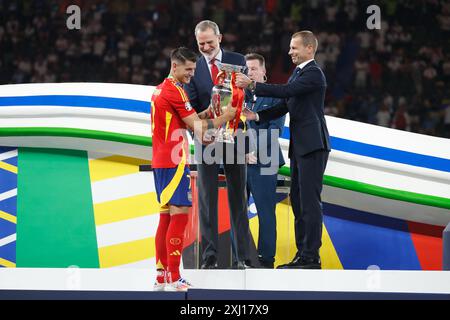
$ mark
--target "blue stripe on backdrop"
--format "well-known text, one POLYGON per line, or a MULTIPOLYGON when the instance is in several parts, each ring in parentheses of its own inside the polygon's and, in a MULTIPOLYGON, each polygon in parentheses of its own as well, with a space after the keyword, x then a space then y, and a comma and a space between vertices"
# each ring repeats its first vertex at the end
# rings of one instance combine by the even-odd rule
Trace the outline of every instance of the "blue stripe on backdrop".
POLYGON ((16 216, 17 214, 17 196, 16 196, 3 200, 0 201, 0 211, 2 211, 6 212, 11 215, 16 216))
POLYGON ((0 154, 3 153, 14 150, 17 148, 15 147, 0 147, 0 154))
MULTIPOLYGON (((17 156, 9 158, 8 159, 0 160, 4 162, 12 165, 17 166, 17 160, 18 160, 17 156)), ((16 147, 0 147, 0 159, 1 159, 1 155, 4 153, 15 150, 18 148, 16 147)))
POLYGON ((421 268, 411 236, 408 230, 407 222, 402 220, 382 216, 339 206, 327 203, 323 203, 324 217, 324 223, 344 269, 366 269, 373 264, 384 270, 421 270, 421 268))
POLYGON ((17 186, 17 175, 14 173, 1 169, 0 170, 0 194, 12 190, 10 189, 15 189, 17 186))
MULTIPOLYGON (((383 160, 399 163, 441 171, 450 172, 450 159, 441 158, 404 151, 385 147, 368 144, 332 136, 330 139, 332 149, 336 150, 383 160)), ((282 138, 289 139, 289 127, 284 127, 282 138)))
MULTIPOLYGON (((0 239, 4 238, 16 233, 16 224, 0 218, 0 239)), ((0 248, 2 248, 1 245, 0 248)))
POLYGON ((16 241, 14 241, 10 243, 0 247, 0 257, 14 263, 16 262, 16 241))
POLYGON ((442 171, 450 172, 450 160, 448 159, 425 155, 378 146, 354 141, 335 137, 331 137, 331 144, 333 149, 346 152, 349 152, 360 155, 400 163, 442 171))
POLYGON ((43 95, 39 96, 27 96, 5 97, 0 97, 0 107, 5 106, 36 106, 40 105, 49 106, 59 106, 82 107, 113 109, 145 113, 150 113, 150 102, 138 100, 106 97, 70 95, 43 95))

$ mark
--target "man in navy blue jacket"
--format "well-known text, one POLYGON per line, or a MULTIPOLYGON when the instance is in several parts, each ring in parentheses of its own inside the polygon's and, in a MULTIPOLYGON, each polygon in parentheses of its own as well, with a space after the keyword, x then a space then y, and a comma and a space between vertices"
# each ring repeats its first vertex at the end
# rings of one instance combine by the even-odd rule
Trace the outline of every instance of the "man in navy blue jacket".
MULTIPOLYGON (((218 182, 219 162, 227 158, 227 154, 233 154, 234 162, 230 163, 223 162, 227 182, 228 200, 230 209, 231 231, 233 254, 236 267, 241 269, 251 267, 250 256, 250 238, 249 223, 247 213, 246 174, 245 153, 239 155, 235 144, 216 145, 216 153, 223 152, 222 156, 214 153, 213 158, 216 162, 212 164, 203 157, 204 147, 196 139, 195 144, 196 152, 195 156, 198 163, 198 178, 197 182, 199 193, 199 214, 202 249, 202 269, 214 269, 218 267, 218 182), (242 160, 240 164, 237 160, 242 160)), ((190 102, 198 114, 207 109, 211 101, 211 93, 218 71, 217 62, 242 66, 246 65, 245 57, 240 54, 226 51, 220 48, 222 36, 216 23, 207 19, 197 24, 195 34, 199 50, 202 56, 198 59, 194 76, 185 88, 189 96, 190 102)))
POLYGON ((288 268, 321 269, 321 263, 319 252, 321 245, 323 216, 322 211, 321 195, 323 178, 330 150, 329 136, 324 115, 324 102, 326 90, 326 81, 325 76, 314 60, 315 53, 318 45, 317 39, 311 31, 301 31, 294 34, 291 39, 289 54, 296 67, 287 84, 270 85, 253 81, 243 74, 239 74, 236 82, 238 86, 252 90, 255 95, 282 98, 283 102, 271 108, 257 113, 245 112, 247 119, 265 122, 283 115, 289 112, 290 120, 289 126, 290 134, 289 152, 291 176, 291 199, 295 220, 295 231, 297 254, 291 262, 277 268, 288 268))
MULTIPOLYGON (((256 150, 254 159, 250 156, 250 160, 247 167, 247 184, 248 192, 252 194, 257 211, 259 224, 258 248, 258 259, 261 267, 273 269, 274 265, 276 250, 276 214, 275 210, 277 201, 276 194, 277 178, 279 167, 283 166, 285 162, 279 144, 279 137, 282 133, 285 121, 285 116, 263 123, 257 123, 254 121, 248 121, 248 133, 250 137, 250 143, 254 144, 252 150, 256 150)), ((263 56, 256 53, 250 53, 245 56, 247 62, 248 74, 249 78, 258 82, 266 82, 267 78, 266 75, 265 60, 263 56)), ((247 104, 255 112, 266 110, 279 103, 280 99, 269 97, 258 97, 252 94, 246 96, 247 104)))

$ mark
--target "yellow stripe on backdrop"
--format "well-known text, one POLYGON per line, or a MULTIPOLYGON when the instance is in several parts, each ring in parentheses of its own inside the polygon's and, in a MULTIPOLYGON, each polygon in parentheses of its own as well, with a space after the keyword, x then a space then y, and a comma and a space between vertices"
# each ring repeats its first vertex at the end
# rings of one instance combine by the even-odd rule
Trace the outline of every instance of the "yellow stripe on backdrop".
POLYGON ((94 204, 94 213, 96 226, 144 216, 159 213, 159 205, 155 192, 148 193, 139 195, 110 201, 97 204, 94 204))
POLYGON ((140 261, 148 259, 155 257, 155 250, 154 237, 132 241, 99 248, 99 252, 100 268, 106 268, 118 266, 140 261))
POLYGON ((148 160, 115 155, 107 157, 91 160, 89 162, 91 182, 94 182, 107 179, 125 175, 139 172, 139 165, 149 164, 152 163, 148 160))
MULTIPOLYGON (((275 261, 275 266, 290 262, 295 255, 297 251, 295 243, 294 216, 287 198, 286 199, 278 203, 276 207, 277 235, 277 241, 275 261)), ((343 269, 342 265, 330 237, 324 224, 323 226, 322 245, 320 252, 323 269, 343 269)), ((259 225, 258 216, 256 216, 250 220, 250 228, 256 247, 258 242, 258 236, 259 225)))
POLYGON ((16 166, 6 163, 7 162, 0 161, 0 169, 1 169, 17 174, 18 171, 16 166))
MULTIPOLYGON (((134 195, 120 196, 105 202, 94 204, 94 214, 96 227, 104 226, 108 224, 126 222, 130 219, 146 216, 158 213, 160 206, 156 199, 156 192, 148 192, 148 186, 141 186, 144 193, 134 195)), ((90 160, 89 164, 91 184, 103 180, 102 183, 106 185, 107 189, 128 190, 129 186, 125 185, 118 179, 110 179, 117 177, 125 177, 128 175, 134 175, 139 172, 139 165, 144 164, 150 164, 150 161, 146 160, 115 155, 90 160)), ((154 235, 150 229, 148 233, 144 238, 131 241, 123 240, 113 245, 99 247, 98 251, 100 264, 100 268, 114 267, 149 259, 155 257, 154 235)), ((105 243, 105 241, 110 241, 110 234, 97 231, 97 243, 105 243)), ((133 186, 135 190, 139 190, 140 186, 133 186)), ((134 230, 127 230, 125 231, 132 234, 134 230)))
POLYGON ((0 219, 3 219, 15 224, 17 223, 17 218, 14 216, 1 210, 0 211, 0 219))
POLYGON ((343 266, 340 260, 336 250, 333 244, 326 227, 323 224, 322 242, 322 246, 320 250, 320 254, 322 261, 322 269, 343 269, 343 266))
POLYGON ((16 266, 16 264, 15 263, 2 258, 0 258, 0 266, 1 266, 9 268, 15 268, 16 266))

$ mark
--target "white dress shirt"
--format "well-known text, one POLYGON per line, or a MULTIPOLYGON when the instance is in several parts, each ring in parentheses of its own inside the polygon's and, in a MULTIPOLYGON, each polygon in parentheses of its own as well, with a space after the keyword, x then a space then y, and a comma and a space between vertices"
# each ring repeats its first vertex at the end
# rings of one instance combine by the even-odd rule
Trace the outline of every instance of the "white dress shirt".
POLYGON ((308 60, 304 62, 297 66, 299 69, 300 67, 300 70, 304 68, 306 65, 312 61, 314 61, 314 59, 309 59, 311 60, 308 60))
MULTIPOLYGON (((221 62, 222 60, 222 50, 219 50, 219 52, 214 59, 216 60, 215 62, 216 66, 217 61, 221 62)), ((213 59, 209 59, 205 56, 204 56, 206 60, 210 74, 212 77, 211 69, 211 65, 210 61, 213 59)))

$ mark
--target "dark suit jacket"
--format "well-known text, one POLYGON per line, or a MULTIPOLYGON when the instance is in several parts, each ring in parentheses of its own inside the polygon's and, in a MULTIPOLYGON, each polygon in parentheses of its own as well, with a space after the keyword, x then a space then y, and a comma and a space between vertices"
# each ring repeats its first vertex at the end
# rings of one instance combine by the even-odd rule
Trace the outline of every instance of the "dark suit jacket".
POLYGON ((291 158, 295 155, 300 157, 317 150, 323 150, 330 151, 329 135, 324 115, 324 103, 326 88, 326 78, 322 71, 318 66, 314 60, 293 75, 288 83, 283 85, 274 85, 262 83, 257 83, 255 90, 255 96, 266 96, 280 98, 284 98, 283 102, 277 105, 272 108, 258 113, 261 123, 281 116, 289 112, 290 118, 289 128, 290 132, 290 136, 289 157, 291 158))
MULTIPOLYGON (((202 55, 197 61, 194 75, 189 84, 185 85, 184 87, 188 94, 191 104, 198 114, 206 109, 207 109, 211 101, 211 94, 213 86, 213 83, 205 57, 202 55)), ((222 49, 222 63, 237 65, 240 65, 246 67, 246 62, 245 58, 242 54, 231 52, 222 49)), ((248 139, 245 137, 245 153, 248 153, 248 139)), ((237 143, 233 146, 235 153, 238 153, 237 143)), ((239 128, 243 129, 243 123, 239 122, 239 128)), ((244 156, 242 153, 240 156, 244 156)))
MULTIPOLYGON (((197 61, 194 75, 189 84, 185 85, 185 88, 189 96, 190 102, 196 111, 198 113, 202 112, 210 105, 211 93, 213 87, 213 83, 205 57, 202 55, 197 61)), ((226 51, 222 49, 222 63, 246 66, 246 62, 245 58, 242 54, 226 51)))

